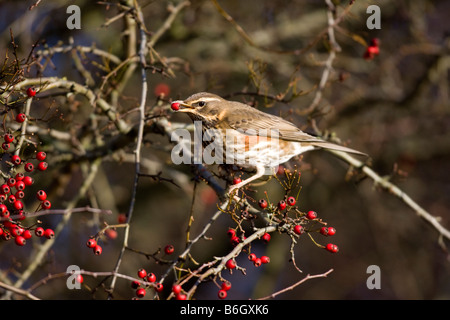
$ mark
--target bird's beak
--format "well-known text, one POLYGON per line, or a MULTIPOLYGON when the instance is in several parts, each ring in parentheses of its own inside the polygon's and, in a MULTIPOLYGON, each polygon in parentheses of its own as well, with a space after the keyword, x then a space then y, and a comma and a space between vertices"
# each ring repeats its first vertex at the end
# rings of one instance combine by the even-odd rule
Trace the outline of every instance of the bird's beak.
POLYGON ((177 101, 173 101, 171 105, 172 110, 182 112, 190 111, 190 109, 194 109, 195 108, 190 105, 183 102, 185 101, 179 100, 175 100, 177 101))

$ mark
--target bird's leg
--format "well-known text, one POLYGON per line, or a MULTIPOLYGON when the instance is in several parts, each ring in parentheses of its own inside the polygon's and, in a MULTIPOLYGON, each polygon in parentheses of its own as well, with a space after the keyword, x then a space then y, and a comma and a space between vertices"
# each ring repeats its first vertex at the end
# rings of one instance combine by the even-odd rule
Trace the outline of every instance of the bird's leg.
POLYGON ((244 180, 237 184, 231 186, 228 191, 228 194, 231 194, 236 190, 242 187, 250 182, 260 178, 261 177, 265 174, 265 167, 261 166, 258 166, 255 175, 252 176, 244 180))

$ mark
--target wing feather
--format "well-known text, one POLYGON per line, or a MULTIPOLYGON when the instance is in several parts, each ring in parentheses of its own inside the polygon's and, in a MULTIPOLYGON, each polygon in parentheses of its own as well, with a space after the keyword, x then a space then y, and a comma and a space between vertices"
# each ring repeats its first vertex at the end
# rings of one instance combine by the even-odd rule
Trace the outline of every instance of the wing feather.
POLYGON ((230 128, 237 130, 244 131, 248 134, 256 134, 262 130, 278 130, 279 137, 284 140, 290 141, 294 141, 321 148, 334 150, 363 155, 365 154, 356 150, 328 142, 304 132, 292 123, 277 116, 266 113, 244 104, 237 102, 229 102, 233 104, 237 104, 235 108, 231 108, 232 112, 223 115, 221 121, 225 121, 230 128))

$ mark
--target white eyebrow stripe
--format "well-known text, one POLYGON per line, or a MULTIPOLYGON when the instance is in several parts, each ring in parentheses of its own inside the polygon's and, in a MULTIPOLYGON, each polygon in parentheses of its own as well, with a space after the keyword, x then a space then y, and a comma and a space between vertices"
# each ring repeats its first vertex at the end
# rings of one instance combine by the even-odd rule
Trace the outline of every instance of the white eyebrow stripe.
POLYGON ((213 97, 203 97, 205 98, 201 98, 191 101, 187 101, 191 104, 196 103, 200 101, 210 102, 211 101, 221 101, 221 99, 213 97))

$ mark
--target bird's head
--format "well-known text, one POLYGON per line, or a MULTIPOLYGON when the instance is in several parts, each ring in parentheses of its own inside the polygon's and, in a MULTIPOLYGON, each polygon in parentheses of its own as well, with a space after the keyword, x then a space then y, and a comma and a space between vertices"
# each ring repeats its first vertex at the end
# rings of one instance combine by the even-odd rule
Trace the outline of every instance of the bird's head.
POLYGON ((200 92, 192 95, 183 101, 184 100, 177 100, 172 102, 171 106, 172 110, 180 112, 184 112, 188 114, 193 120, 211 121, 215 118, 223 111, 227 101, 219 96, 211 93, 204 92, 200 92))

